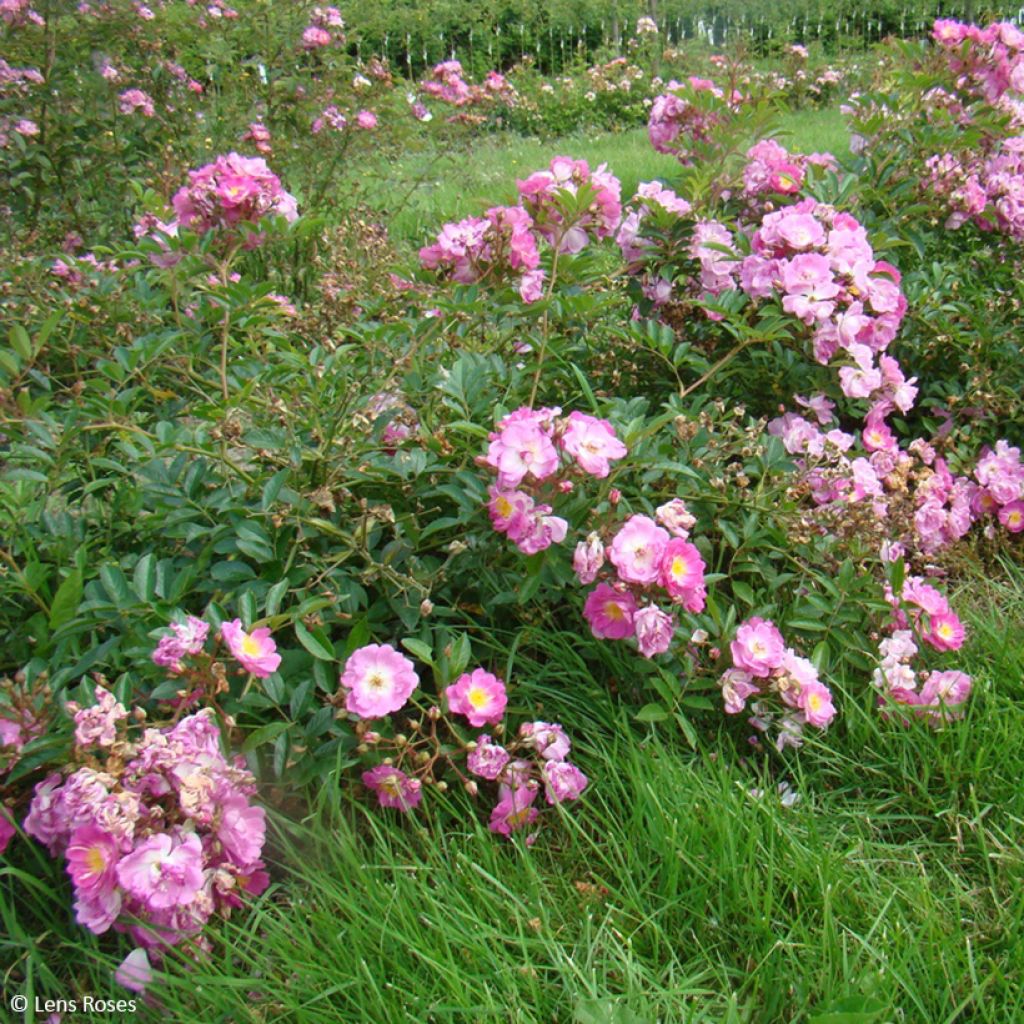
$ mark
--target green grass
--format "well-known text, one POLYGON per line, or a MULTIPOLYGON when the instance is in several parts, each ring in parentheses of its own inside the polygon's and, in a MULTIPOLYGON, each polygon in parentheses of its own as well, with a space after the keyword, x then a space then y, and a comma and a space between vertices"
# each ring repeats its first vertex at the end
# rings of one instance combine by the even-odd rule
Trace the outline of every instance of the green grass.
MULTIPOLYGON (((646 129, 640 128, 627 131, 581 134, 545 141, 500 135, 487 136, 468 151, 413 156, 390 169, 388 193, 409 198, 393 214, 389 227, 394 239, 423 245, 444 222, 476 214, 497 203, 514 203, 516 199, 515 179, 547 165, 553 156, 562 154, 585 159, 593 166, 604 163, 621 179, 624 199, 634 194, 638 182, 660 177, 671 181, 679 167, 674 158, 657 153, 648 141, 646 129)), ((785 145, 803 152, 831 151, 841 158, 849 153, 849 133, 837 109, 795 111, 782 117, 785 145)))
MULTIPOLYGON (((252 912, 223 925, 210 960, 189 970, 177 967, 160 987, 161 1009, 139 1018, 187 1021, 574 1022, 815 1022, 821 1024, 1008 1022, 1024 1019, 1024 893, 1019 835, 1024 808, 1024 653, 1016 639, 1024 626, 1024 578, 1008 569, 1007 583, 975 581, 957 596, 973 631, 960 661, 976 678, 967 717, 938 730, 879 720, 865 679, 848 680, 843 716, 820 741, 782 759, 748 752, 741 723, 708 714, 699 751, 633 721, 634 708, 611 696, 607 679, 580 657, 573 634, 530 629, 514 650, 503 637, 493 641, 534 712, 573 722, 575 757, 594 782, 583 801, 530 848, 489 835, 464 793, 450 793, 410 820, 371 808, 364 797, 326 786, 305 824, 275 818, 275 886, 252 912), (772 794, 781 778, 793 783, 802 799, 788 809, 772 794)), ((82 936, 69 922, 67 883, 50 867, 40 884, 7 868, 4 880, 4 959, 15 966, 4 988, 17 993, 30 972, 37 992, 57 998, 69 967, 82 992, 112 995, 110 943, 82 936), (33 905, 48 925, 30 933, 33 905)))

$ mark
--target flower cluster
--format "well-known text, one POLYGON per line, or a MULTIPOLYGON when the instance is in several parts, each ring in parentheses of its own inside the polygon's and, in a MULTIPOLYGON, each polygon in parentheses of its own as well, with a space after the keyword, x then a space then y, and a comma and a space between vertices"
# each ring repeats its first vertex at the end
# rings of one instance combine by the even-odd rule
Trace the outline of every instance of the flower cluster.
POLYGON ((243 157, 236 153, 229 153, 197 170, 189 172, 189 184, 181 188, 174 196, 172 202, 179 224, 198 232, 231 229, 243 222, 256 223, 268 215, 279 215, 293 222, 298 216, 295 198, 284 190, 279 179, 272 173, 263 159, 258 157, 243 157))
POLYGON ((260 121, 251 122, 242 137, 242 141, 252 142, 256 151, 262 155, 267 156, 272 154, 271 134, 265 125, 260 121))
POLYGON ((794 195, 800 192, 811 166, 816 166, 835 171, 838 167, 833 156, 827 153, 798 154, 789 152, 774 139, 762 139, 746 152, 747 163, 743 173, 743 193, 749 198, 769 194, 794 195))
POLYGON ((644 515, 633 515, 617 528, 607 545, 596 530, 577 546, 573 565, 579 580, 584 586, 600 580, 585 600, 583 613, 595 637, 613 639, 636 638, 639 652, 648 658, 666 652, 672 644, 676 625, 673 616, 656 602, 664 599, 692 614, 704 610, 706 595, 704 576, 705 564, 699 550, 687 539, 695 520, 681 499, 673 499, 657 509, 656 520, 644 515), (613 570, 605 570, 606 561, 611 563, 613 570))
POLYGON ((971 152, 958 157, 950 153, 933 156, 926 163, 927 176, 923 186, 927 191, 945 198, 952 211, 945 223, 946 229, 955 230, 970 220, 981 230, 996 230, 1018 242, 1024 241, 1024 135, 1003 139, 994 153, 987 157, 983 153, 971 152))
POLYGON ((1011 446, 1004 439, 996 442, 995 449, 986 449, 975 466, 974 475, 980 487, 973 494, 972 509, 979 517, 988 514, 995 515, 1000 523, 1010 532, 1017 533, 1024 531, 1024 469, 1019 448, 1011 446))
POLYGON ((886 595, 894 611, 889 633, 879 644, 879 665, 873 672, 872 683, 879 692, 879 705, 884 708, 892 703, 914 709, 914 714, 937 724, 960 713, 957 709, 969 698, 972 685, 971 676, 957 670, 915 672, 912 663, 919 654, 921 642, 940 652, 958 650, 964 639, 964 627, 941 592, 918 577, 910 576, 904 582, 898 597, 887 584, 886 595))
POLYGON ((317 50, 332 46, 341 47, 345 45, 344 22, 339 9, 332 7, 315 7, 311 13, 310 22, 303 32, 302 37, 302 46, 308 50, 317 50))
POLYGON ((722 676, 720 682, 726 713, 738 714, 744 711, 748 699, 752 698, 750 724, 760 732, 767 732, 774 726, 777 730, 775 745, 781 751, 787 746, 800 746, 805 725, 823 729, 831 723, 836 713, 831 692, 821 680, 814 664, 788 647, 778 627, 769 620, 752 617, 740 625, 730 646, 732 665, 722 676), (776 696, 784 707, 766 702, 768 696, 776 696))
POLYGON ((379 806, 408 812, 420 806, 426 788, 447 789, 447 782, 436 777, 443 767, 453 771, 472 797, 480 793, 480 780, 497 784, 497 798, 490 815, 489 830, 505 836, 532 826, 540 815, 535 800, 542 790, 550 805, 578 799, 589 782, 580 769, 567 760, 571 742, 560 725, 538 721, 522 725, 514 741, 503 743, 493 737, 502 736, 508 699, 505 681, 481 667, 463 673, 443 691, 447 712, 432 704, 422 716, 409 706, 420 684, 413 662, 389 645, 370 644, 353 652, 346 663, 334 702, 356 718, 361 753, 394 751, 361 775, 363 784, 376 795, 379 806), (389 739, 367 725, 402 711, 401 730, 389 739), (463 719, 474 729, 489 728, 474 739, 465 739, 457 719, 463 719))
POLYGON ((491 434, 487 455, 478 460, 498 473, 496 483, 490 490, 491 499, 488 506, 493 528, 509 537, 524 554, 534 554, 564 540, 568 529, 567 521, 553 514, 552 504, 536 501, 545 486, 551 495, 567 493, 574 488, 573 476, 605 478, 610 474, 611 462, 626 456, 627 450, 608 421, 575 411, 561 419, 561 408, 533 410, 524 406, 502 419, 491 434))
POLYGON ((957 78, 958 87, 983 98, 993 105, 1011 90, 1017 93, 1024 93, 1024 32, 1011 22, 992 23, 983 28, 979 26, 948 19, 937 19, 933 26, 932 39, 946 52, 950 69, 957 78))
POLYGON ((128 933, 139 948, 159 957, 166 947, 187 943, 195 953, 209 947, 202 930, 214 915, 226 916, 265 888, 268 881, 261 858, 265 835, 265 811, 251 802, 256 786, 241 757, 227 759, 221 752, 220 732, 209 708, 187 717, 169 728, 147 728, 138 740, 129 739, 124 725, 129 713, 108 691, 96 686, 96 706, 83 709, 70 702, 81 765, 65 778, 55 772, 38 784, 23 826, 25 832, 47 846, 52 856, 63 856, 74 885, 76 921, 100 935, 112 928, 128 933))
POLYGON ((128 115, 138 111, 145 117, 152 118, 155 113, 153 100, 145 91, 136 88, 123 91, 119 97, 119 109, 122 114, 128 115))
POLYGON ((591 236, 599 240, 612 236, 618 226, 622 211, 620 182, 603 164, 591 171, 587 161, 555 156, 547 170, 536 171, 523 180, 517 180, 517 187, 522 204, 532 215, 537 230, 558 252, 577 253, 586 246, 591 236))
POLYGON ((458 222, 446 224, 440 231, 434 244, 422 248, 419 253, 422 266, 429 270, 446 270, 453 280, 463 283, 500 280, 508 276, 518 276, 518 289, 523 302, 533 302, 541 297, 544 272, 539 268, 540 256, 531 215, 522 207, 499 206, 488 209, 483 217, 470 217, 458 222))
POLYGON ((684 165, 692 163, 698 146, 711 142, 715 130, 727 121, 731 108, 739 101, 738 95, 726 100, 722 90, 709 80, 691 76, 684 82, 672 80, 666 85, 666 91, 655 99, 651 107, 648 123, 648 133, 651 144, 658 152, 675 156, 684 165))

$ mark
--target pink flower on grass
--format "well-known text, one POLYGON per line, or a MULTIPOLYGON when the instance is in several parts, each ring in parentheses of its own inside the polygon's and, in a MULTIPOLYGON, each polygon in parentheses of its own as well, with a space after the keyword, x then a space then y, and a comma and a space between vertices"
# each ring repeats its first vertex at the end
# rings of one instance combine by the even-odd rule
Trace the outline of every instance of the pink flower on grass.
POLYGON ((781 665, 785 650, 785 646, 781 633, 770 620, 764 620, 758 617, 752 617, 742 624, 737 631, 736 639, 729 645, 735 667, 750 673, 754 677, 764 678, 781 665))
POLYGON ((159 833, 144 840, 117 864, 117 878, 123 888, 150 910, 164 910, 190 904, 195 900, 203 885, 203 852, 199 836, 193 832, 175 841, 168 833, 159 833))
POLYGON ((542 772, 546 784, 545 789, 546 799, 549 804, 560 803, 567 800, 575 800, 579 798, 588 784, 588 779, 580 769, 566 761, 548 761, 543 765, 542 772))
POLYGON ((645 515, 632 515, 620 529, 613 540, 608 553, 610 561, 616 566, 620 578, 626 582, 647 585, 657 581, 663 556, 670 539, 668 532, 645 515))
POLYGON ((1018 533, 1024 530, 1024 500, 1014 500, 1000 508, 997 514, 1000 522, 1009 532, 1018 533))
POLYGON ((697 548, 690 542, 675 536, 666 546, 659 569, 658 583, 666 589, 673 600, 683 604, 689 611, 696 612, 703 610, 705 600, 704 576, 705 564, 697 548))
POLYGON ((246 671, 259 678, 267 678, 277 670, 281 662, 281 657, 276 652, 276 644, 271 638, 271 631, 267 628, 258 628, 249 633, 243 629, 240 618, 222 623, 220 635, 230 652, 246 671))
POLYGON ((526 828, 537 819, 539 812, 533 805, 537 795, 537 787, 522 786, 508 791, 499 801, 492 812, 489 827, 491 831, 508 837, 512 832, 526 828))
POLYGON ((640 652, 647 658, 666 652, 671 645, 674 633, 674 621, 671 615, 654 605, 649 605, 637 611, 634 616, 634 628, 640 652))
POLYGON ((71 877, 77 896, 93 897, 113 891, 117 883, 117 865, 121 858, 121 849, 117 840, 106 832, 94 825, 88 824, 77 828, 72 835, 66 851, 67 870, 71 877))
POLYGON ((610 470, 610 460, 623 458, 628 453, 625 444, 617 437, 611 424, 606 420, 573 411, 568 418, 568 425, 562 437, 562 444, 565 450, 574 457, 584 471, 598 478, 608 477, 610 470))
POLYGON ((146 951, 142 948, 136 948, 126 956, 115 972, 115 980, 123 987, 140 994, 144 993, 148 985, 152 983, 152 971, 146 951))
POLYGON ((959 705, 965 702, 970 694, 972 683, 971 677, 965 673, 956 670, 931 672, 921 689, 917 702, 923 705, 943 704, 950 707, 959 705))
POLYGON ((340 680, 341 686, 349 691, 346 696, 346 709, 362 719, 380 718, 399 710, 405 705, 419 681, 412 662, 389 645, 370 644, 358 649, 349 657, 340 680))
POLYGON ((450 710, 467 718, 472 726, 477 728, 487 725, 496 725, 502 720, 507 702, 505 684, 501 679, 481 668, 477 668, 471 673, 464 674, 452 685, 447 687, 445 691, 450 710))
POLYGON ((637 609, 636 601, 631 592, 621 593, 606 583, 600 583, 588 596, 584 605, 583 613, 591 628, 593 635, 598 638, 621 639, 634 635, 634 616, 637 609))
POLYGON ((510 760, 510 756, 503 746, 492 743, 489 734, 481 734, 476 741, 476 748, 470 752, 467 758, 467 767, 470 773, 489 780, 494 780, 498 778, 510 760))
POLYGON ((807 723, 818 728, 825 728, 835 716, 836 710, 833 705, 831 691, 824 685, 819 682, 804 684, 800 690, 797 705, 804 713, 807 723))
POLYGON ((420 781, 410 777, 400 770, 388 765, 381 765, 362 773, 362 780, 365 785, 376 793, 380 807, 391 808, 406 812, 418 806, 423 798, 420 781))
POLYGON ((955 613, 950 611, 930 616, 931 631, 923 638, 934 648, 940 651, 951 651, 959 649, 964 642, 965 632, 963 624, 955 613))

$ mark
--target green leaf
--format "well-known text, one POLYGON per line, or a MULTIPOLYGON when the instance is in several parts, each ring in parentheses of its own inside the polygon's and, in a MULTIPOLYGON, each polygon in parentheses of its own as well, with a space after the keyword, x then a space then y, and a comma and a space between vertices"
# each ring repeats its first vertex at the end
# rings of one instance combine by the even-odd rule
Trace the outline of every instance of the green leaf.
POLYGON ((264 609, 266 617, 272 617, 278 614, 281 603, 288 590, 290 585, 289 581, 286 577, 272 586, 268 592, 265 601, 264 609))
POLYGON ((431 647, 427 644, 417 639, 403 639, 401 643, 403 647, 419 660, 431 667, 434 665, 433 654, 431 647))
POLYGON ((82 573, 76 569, 65 578, 59 587, 51 604, 49 622, 51 630, 55 630, 72 618, 77 610, 82 598, 83 588, 82 573))
POLYGON ((301 621, 295 621, 294 627, 297 638, 302 645, 314 658, 324 661, 334 661, 336 657, 333 644, 323 631, 318 627, 311 631, 301 621))
POLYGON ((656 703, 647 703, 636 715, 634 720, 645 723, 654 723, 664 721, 668 719, 669 715, 668 711, 660 704, 656 703))
POLYGON ((291 727, 293 723, 289 721, 274 721, 258 728, 248 735, 243 744, 242 751, 249 752, 261 746, 271 742, 291 727))
POLYGON ((140 558, 135 568, 133 575, 134 588, 140 599, 150 603, 156 595, 157 571, 157 562, 155 556, 151 553, 147 553, 140 558))
POLYGON ((128 606, 138 602, 133 591, 130 587, 124 574, 118 566, 105 565, 98 570, 101 581, 111 601, 119 608, 128 606))

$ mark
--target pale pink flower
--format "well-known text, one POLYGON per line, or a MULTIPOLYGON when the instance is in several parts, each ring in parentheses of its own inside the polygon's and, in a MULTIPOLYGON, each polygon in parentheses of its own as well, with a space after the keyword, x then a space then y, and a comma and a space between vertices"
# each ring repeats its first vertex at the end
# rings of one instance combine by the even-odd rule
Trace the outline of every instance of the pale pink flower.
POLYGON ((360 648, 350 655, 340 680, 341 686, 347 689, 345 709, 363 719, 380 718, 399 710, 404 706, 419 682, 413 663, 389 645, 370 644, 360 648))
POLYGON ((950 611, 929 616, 930 631, 924 638, 931 646, 940 651, 950 651, 959 649, 963 644, 965 636, 965 628, 955 612, 950 611))
POLYGON ((720 682, 724 703, 724 711, 729 714, 738 714, 744 710, 747 698, 760 692, 759 687, 753 683, 752 676, 748 673, 740 669, 732 668, 723 673, 720 682))
POLYGON ((356 125, 362 129, 367 130, 371 130, 377 127, 378 123, 378 119, 376 114, 367 110, 363 110, 358 112, 355 118, 356 125))
POLYGON ((155 910, 162 910, 189 904, 195 899, 203 885, 203 856, 200 838, 195 832, 175 839, 165 833, 158 833, 142 841, 116 865, 119 884, 146 907, 155 910))
POLYGON ((643 585, 654 583, 658 578, 663 556, 670 538, 668 532, 645 515, 632 515, 620 529, 613 540, 608 552, 609 559, 617 568, 619 577, 624 581, 643 585))
POLYGON ((674 537, 666 546, 659 570, 658 583, 666 589, 672 598, 693 613, 703 610, 705 599, 704 574, 705 564, 696 546, 680 537, 674 537))
POLYGON ((736 639, 731 642, 730 649, 734 665, 756 677, 765 677, 782 664, 785 648, 782 636, 776 626, 769 620, 764 620, 758 617, 752 617, 738 627, 736 639))
POLYGON ((220 631, 220 636, 230 652, 246 671, 259 678, 267 678, 277 670, 281 662, 281 656, 276 653, 276 644, 272 638, 270 629, 265 627, 256 629, 249 633, 244 630, 240 619, 223 622, 220 631))
POLYGON ((802 684, 798 698, 797 705, 803 713, 808 724, 818 728, 825 728, 834 718, 836 711, 833 705, 831 692, 825 685, 817 682, 802 684))
POLYGON ((964 703, 970 695, 972 681, 970 676, 959 670, 942 671, 931 672, 921 689, 919 696, 919 703, 927 705, 943 704, 949 706, 954 706, 964 703))
POLYGON ((65 854, 68 872, 72 879, 77 895, 89 898, 112 892, 117 883, 117 865, 121 857, 120 843, 106 832, 92 824, 86 824, 76 829, 72 834, 65 854))
POLYGON ((610 460, 622 458, 628 453, 624 443, 618 439, 611 424, 606 420, 573 411, 568 418, 568 425, 562 437, 561 442, 566 451, 573 456, 584 471, 598 478, 607 477, 610 471, 610 460))
POLYGON ((217 836, 225 850, 235 863, 240 866, 251 865, 259 859, 265 839, 266 823, 266 814, 262 807, 252 805, 246 798, 240 795, 233 795, 221 802, 221 818, 217 836))
POLYGON ((79 710, 73 702, 69 702, 69 710, 73 711, 75 726, 75 741, 81 748, 93 745, 108 747, 113 745, 117 737, 117 723, 127 718, 129 713, 111 692, 98 685, 94 689, 97 704, 91 707, 79 710))

